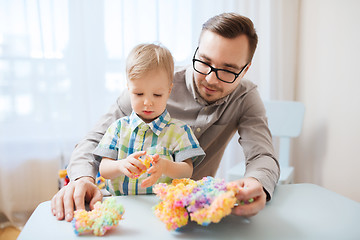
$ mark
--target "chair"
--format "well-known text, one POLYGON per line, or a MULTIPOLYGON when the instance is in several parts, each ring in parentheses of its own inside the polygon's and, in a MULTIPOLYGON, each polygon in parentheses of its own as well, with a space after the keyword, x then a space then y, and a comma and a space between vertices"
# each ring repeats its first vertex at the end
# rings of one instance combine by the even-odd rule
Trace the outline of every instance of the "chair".
MULTIPOLYGON (((278 183, 281 184, 293 183, 294 168, 289 164, 290 160, 290 145, 291 139, 300 135, 302 128, 305 109, 304 104, 300 102, 288 101, 265 101, 264 103, 268 118, 268 124, 274 140, 278 140, 278 158, 280 166, 280 178, 278 183)), ((240 178, 244 175, 245 169, 245 165, 243 161, 227 172, 227 177, 229 181, 232 181, 240 178)))

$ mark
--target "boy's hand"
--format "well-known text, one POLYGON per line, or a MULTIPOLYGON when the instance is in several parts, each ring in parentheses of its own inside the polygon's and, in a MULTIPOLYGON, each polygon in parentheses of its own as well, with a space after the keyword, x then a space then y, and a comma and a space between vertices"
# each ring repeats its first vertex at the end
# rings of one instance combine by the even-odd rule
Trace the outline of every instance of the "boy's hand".
POLYGON ((156 154, 152 156, 153 160, 152 165, 148 170, 147 172, 151 175, 145 179, 141 184, 142 189, 143 188, 146 188, 151 186, 155 184, 165 171, 166 165, 166 160, 161 159, 158 154, 156 154))
POLYGON ((117 161, 119 168, 120 171, 125 175, 131 178, 134 178, 134 176, 138 175, 144 170, 146 170, 146 167, 139 158, 140 157, 146 154, 146 152, 144 151, 138 151, 140 152, 136 152, 128 156, 127 158, 120 161, 117 161))

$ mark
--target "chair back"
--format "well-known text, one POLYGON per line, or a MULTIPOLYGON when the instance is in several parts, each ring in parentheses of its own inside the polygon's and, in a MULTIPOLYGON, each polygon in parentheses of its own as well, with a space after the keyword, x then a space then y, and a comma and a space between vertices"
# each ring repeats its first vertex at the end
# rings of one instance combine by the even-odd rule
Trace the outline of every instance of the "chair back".
MULTIPOLYGON (((279 184, 293 183, 294 167, 290 166, 290 143, 291 139, 300 135, 302 128, 305 110, 304 104, 300 102, 290 101, 264 101, 265 108, 267 113, 269 128, 272 134, 274 142, 274 146, 278 153, 278 158, 280 166, 280 173, 279 184)), ((237 164, 227 171, 227 177, 228 181, 233 181, 244 176, 245 170, 245 163, 243 162, 237 164)))
POLYGON ((282 172, 279 182, 283 181, 285 177, 287 179, 290 177, 283 175, 288 175, 288 170, 292 176, 293 168, 285 169, 289 167, 290 157, 290 146, 291 138, 294 138, 300 135, 302 129, 305 110, 304 104, 300 102, 290 101, 265 101, 264 104, 267 112, 269 128, 271 132, 274 139, 277 138, 279 139, 278 144, 278 148, 280 168, 282 172))

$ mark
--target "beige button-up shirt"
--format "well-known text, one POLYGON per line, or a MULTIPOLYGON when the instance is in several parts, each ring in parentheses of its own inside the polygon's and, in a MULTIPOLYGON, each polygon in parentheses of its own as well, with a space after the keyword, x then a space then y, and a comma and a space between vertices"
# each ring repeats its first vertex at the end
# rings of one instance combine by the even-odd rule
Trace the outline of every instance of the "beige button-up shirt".
MULTIPOLYGON (((242 79, 238 87, 229 95, 213 103, 209 104, 196 92, 193 77, 193 70, 191 66, 176 69, 174 77, 174 84, 172 92, 168 101, 167 108, 172 118, 180 119, 190 125, 206 155, 203 161, 194 168, 192 179, 198 180, 205 176, 215 176, 226 147, 237 130, 240 136, 238 141, 243 149, 246 160, 246 168, 245 177, 254 177, 260 181, 267 193, 269 200, 279 178, 279 165, 274 153, 271 134, 268 127, 265 109, 256 85, 246 79, 242 79)), ((99 159, 95 159, 92 153, 109 125, 117 119, 131 114, 132 110, 127 89, 120 94, 116 102, 107 114, 103 116, 93 130, 78 144, 73 153, 68 169, 68 173, 71 181, 85 175, 95 177, 98 171, 99 159)))

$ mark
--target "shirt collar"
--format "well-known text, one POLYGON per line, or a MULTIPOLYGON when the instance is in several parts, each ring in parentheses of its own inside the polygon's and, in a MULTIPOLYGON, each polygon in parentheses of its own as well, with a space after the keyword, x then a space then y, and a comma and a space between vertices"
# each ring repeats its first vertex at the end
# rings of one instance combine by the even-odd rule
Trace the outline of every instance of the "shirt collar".
POLYGON ((166 109, 165 110, 158 118, 149 123, 145 123, 133 110, 129 118, 130 120, 130 126, 133 132, 137 127, 139 127, 146 126, 152 130, 155 134, 159 136, 163 129, 168 123, 171 119, 170 115, 166 109))

